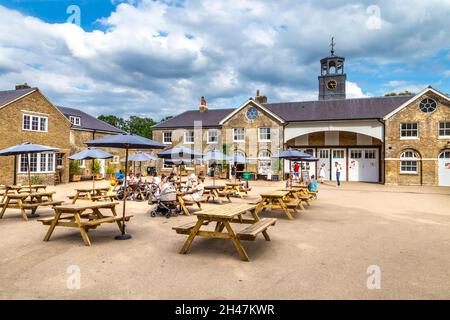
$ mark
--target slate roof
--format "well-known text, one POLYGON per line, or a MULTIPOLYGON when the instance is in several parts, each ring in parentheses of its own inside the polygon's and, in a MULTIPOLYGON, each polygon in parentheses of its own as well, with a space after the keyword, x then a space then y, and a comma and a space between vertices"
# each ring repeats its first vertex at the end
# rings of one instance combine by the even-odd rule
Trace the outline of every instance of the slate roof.
POLYGON ((0 91, 0 108, 23 96, 37 90, 37 88, 27 88, 29 89, 12 90, 4 91, 0 91))
POLYGON ((299 121, 314 121, 333 120, 380 119, 394 110, 414 96, 394 96, 392 97, 380 97, 362 98, 339 100, 316 101, 277 103, 263 104, 266 108, 288 122, 299 121))
POLYGON ((124 131, 113 126, 90 115, 80 110, 72 108, 57 106, 58 109, 69 119, 70 115, 71 116, 81 117, 81 125, 79 126, 72 125, 72 128, 76 129, 76 128, 94 131, 100 131, 104 132, 117 134, 118 133, 124 133, 124 131))
MULTIPOLYGON (((287 122, 310 121, 344 120, 369 119, 381 119, 407 101, 413 96, 394 96, 392 97, 382 97, 360 98, 340 100, 312 101, 262 104, 264 107, 287 122)), ((197 110, 184 112, 167 121, 161 123, 152 127, 157 129, 182 128, 188 128, 193 127, 194 121, 203 121, 203 127, 220 127, 219 122, 236 109, 209 109, 202 113, 197 110)))
POLYGON ((235 110, 233 109, 209 109, 203 112, 199 112, 198 110, 187 111, 180 114, 166 121, 160 123, 152 127, 157 129, 161 128, 186 128, 194 126, 194 121, 202 121, 202 127, 220 127, 219 122, 229 114, 235 110))

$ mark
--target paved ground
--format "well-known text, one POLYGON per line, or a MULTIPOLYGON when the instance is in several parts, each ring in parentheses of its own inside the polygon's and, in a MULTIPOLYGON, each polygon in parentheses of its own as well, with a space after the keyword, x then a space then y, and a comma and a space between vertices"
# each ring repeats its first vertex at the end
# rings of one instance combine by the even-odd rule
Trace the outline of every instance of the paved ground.
MULTIPOLYGON (((196 218, 183 216, 167 219, 162 217, 152 218, 148 215, 149 207, 143 203, 130 203, 128 212, 135 215, 128 229, 134 238, 127 241, 115 241, 114 237, 118 232, 116 225, 110 224, 90 232, 93 247, 85 247, 79 234, 75 230, 57 229, 51 241, 45 243, 41 240, 48 228, 35 221, 23 222, 17 210, 8 210, 0 224, 0 299, 9 299, 215 299, 417 299, 450 298, 450 188, 388 187, 380 185, 348 183, 339 188, 332 186, 321 186, 320 199, 304 212, 297 214, 295 221, 288 221, 280 211, 266 212, 261 215, 279 218, 277 225, 270 230, 272 242, 265 242, 262 237, 254 242, 244 242, 252 262, 241 262, 231 242, 212 239, 196 239, 187 255, 177 254, 186 236, 175 234, 170 227, 196 218), (373 264, 381 269, 381 290, 367 290, 367 270, 373 264), (82 287, 78 290, 67 290, 68 268, 72 265, 80 266, 82 287)), ((253 182, 252 199, 260 192, 275 189, 275 183, 253 182)), ((72 184, 55 187, 59 198, 63 199, 77 186, 72 184)), ((51 210, 41 210, 41 216, 51 216, 51 210)), ((76 185, 89 185, 85 182, 76 185)))

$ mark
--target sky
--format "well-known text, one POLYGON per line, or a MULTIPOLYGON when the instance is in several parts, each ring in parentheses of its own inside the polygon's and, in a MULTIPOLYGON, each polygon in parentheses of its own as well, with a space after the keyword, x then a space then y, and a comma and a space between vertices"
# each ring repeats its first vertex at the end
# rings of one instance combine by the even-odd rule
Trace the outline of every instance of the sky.
POLYGON ((110 114, 126 117, 133 115, 150 117, 156 120, 188 110, 198 108, 201 96, 205 96, 209 108, 237 108, 258 90, 268 97, 269 102, 285 102, 307 100, 317 100, 320 59, 330 54, 329 41, 333 35, 336 43, 335 54, 346 57, 345 70, 347 77, 347 97, 381 96, 389 92, 418 92, 430 85, 443 92, 450 94, 450 0, 382 0, 378 1, 326 0, 318 1, 266 0, 61 0, 0 0, 0 90, 11 90, 18 83, 25 83, 38 88, 56 105, 77 108, 95 115, 110 114))

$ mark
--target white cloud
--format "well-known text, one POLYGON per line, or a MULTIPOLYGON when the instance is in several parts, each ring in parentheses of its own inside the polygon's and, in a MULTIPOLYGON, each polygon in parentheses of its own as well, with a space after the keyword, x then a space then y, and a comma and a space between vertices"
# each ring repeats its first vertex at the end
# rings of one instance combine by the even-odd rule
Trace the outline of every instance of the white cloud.
POLYGON ((371 95, 363 93, 362 87, 361 89, 358 85, 358 84, 353 82, 347 81, 346 84, 346 97, 349 98, 361 98, 368 97, 371 95))
MULTIPOLYGON (((223 1, 191 0, 179 5, 172 5, 180 1, 113 0, 118 6, 110 16, 99 21, 105 29, 87 32, 74 25, 46 23, 0 6, 0 89, 10 89, 17 83, 25 82, 38 86, 55 103, 87 110, 94 113, 113 113, 122 115, 143 114, 157 118, 197 107, 202 94, 208 99, 208 105, 219 107, 235 107, 260 88, 270 101, 309 100, 317 98, 317 76, 319 72, 319 59, 327 54, 330 36, 335 34, 337 43, 336 53, 345 55, 348 61, 381 64, 415 60, 438 53, 444 44, 450 42, 450 21, 442 8, 448 8, 448 0, 410 1, 405 11, 403 1, 378 1, 381 17, 381 29, 369 30, 366 26, 368 16, 366 9, 372 2, 367 0, 355 5, 353 1, 283 1, 233 0, 223 1)), ((347 97, 363 97, 368 95, 352 79, 351 70, 347 69, 347 97)), ((415 88, 409 83, 395 86, 391 83, 382 89, 415 88)))

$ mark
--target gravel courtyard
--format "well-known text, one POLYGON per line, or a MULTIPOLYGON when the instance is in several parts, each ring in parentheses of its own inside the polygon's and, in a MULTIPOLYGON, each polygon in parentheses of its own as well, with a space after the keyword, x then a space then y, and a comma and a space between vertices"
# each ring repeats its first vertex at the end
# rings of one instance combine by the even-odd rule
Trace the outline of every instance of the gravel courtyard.
MULTIPOLYGON (((115 241, 114 236, 118 234, 117 224, 107 224, 89 232, 92 247, 85 247, 78 231, 71 229, 57 228, 49 242, 42 241, 48 227, 34 220, 22 221, 18 210, 7 210, 0 224, 0 299, 450 299, 450 188, 424 187, 391 187, 375 184, 345 183, 340 189, 331 184, 320 186, 319 200, 301 212, 291 221, 280 211, 262 212, 261 217, 278 217, 278 223, 268 230, 272 240, 267 243, 261 235, 255 242, 243 242, 251 262, 241 262, 231 242, 226 240, 196 238, 187 256, 178 253, 186 237, 171 230, 173 226, 194 220, 195 216, 181 216, 168 219, 161 217, 151 218, 148 213, 150 208, 145 202, 128 203, 128 213, 135 215, 126 228, 133 238, 127 241, 115 241), (380 289, 367 289, 368 266, 379 266, 381 273, 380 289), (70 266, 79 266, 81 274, 81 289, 68 289, 70 266)), ((250 182, 253 189, 246 200, 234 198, 232 202, 255 200, 260 192, 270 191, 282 186, 284 182, 250 182)), ((72 194, 75 187, 90 186, 88 181, 49 188, 57 192, 57 199, 67 200, 66 196, 72 194)), ((52 215, 52 209, 39 209, 41 217, 52 215)), ((220 205, 205 203, 205 207, 220 205)))

